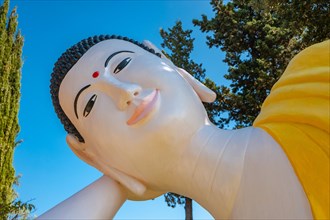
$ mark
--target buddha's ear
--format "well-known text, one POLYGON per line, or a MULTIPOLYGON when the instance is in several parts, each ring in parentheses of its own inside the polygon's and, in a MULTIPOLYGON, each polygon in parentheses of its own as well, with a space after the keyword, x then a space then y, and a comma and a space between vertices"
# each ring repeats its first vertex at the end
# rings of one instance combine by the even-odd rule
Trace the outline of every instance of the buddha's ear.
POLYGON ((194 90, 198 95, 202 102, 204 102, 211 103, 215 101, 216 97, 216 93, 214 92, 192 76, 185 70, 181 68, 175 66, 162 52, 162 51, 149 41, 146 40, 142 43, 146 46, 152 49, 157 53, 161 54, 161 58, 169 65, 176 69, 185 80, 192 86, 194 90))
POLYGON ((144 194, 146 190, 146 186, 138 180, 137 179, 126 174, 116 169, 105 164, 100 163, 98 159, 93 157, 93 155, 86 150, 86 143, 79 142, 79 141, 76 137, 71 134, 67 134, 66 140, 68 144, 71 149, 79 158, 87 163, 92 166, 96 168, 105 174, 115 180, 121 184, 134 194, 139 196, 144 194))
POLYGON ((90 165, 94 167, 97 167, 94 165, 96 165, 92 158, 87 154, 85 148, 86 150, 86 144, 82 142, 79 141, 74 135, 70 134, 68 134, 66 138, 67 143, 72 151, 73 151, 76 156, 77 156, 82 160, 90 165))
POLYGON ((190 74, 185 70, 177 67, 177 70, 184 79, 192 86, 194 90, 197 94, 203 103, 204 102, 211 103, 215 101, 216 97, 216 93, 214 92, 199 81, 196 79, 190 74))

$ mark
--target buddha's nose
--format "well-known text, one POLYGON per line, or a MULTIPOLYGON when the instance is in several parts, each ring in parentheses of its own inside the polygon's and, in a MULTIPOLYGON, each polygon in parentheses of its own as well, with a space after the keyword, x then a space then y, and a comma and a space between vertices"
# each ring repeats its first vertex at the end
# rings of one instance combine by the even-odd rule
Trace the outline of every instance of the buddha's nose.
POLYGON ((126 109, 132 102, 135 97, 139 95, 142 89, 139 85, 133 83, 123 82, 110 75, 111 76, 108 75, 103 78, 101 82, 102 90, 103 88, 106 93, 106 94, 110 96, 116 105, 118 109, 122 111, 126 109))

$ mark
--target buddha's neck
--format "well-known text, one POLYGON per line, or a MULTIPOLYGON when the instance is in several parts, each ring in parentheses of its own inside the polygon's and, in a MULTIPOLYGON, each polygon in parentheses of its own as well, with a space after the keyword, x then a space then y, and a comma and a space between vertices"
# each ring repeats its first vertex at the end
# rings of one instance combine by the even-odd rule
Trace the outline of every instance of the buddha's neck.
POLYGON ((204 126, 195 134, 190 143, 186 148, 183 154, 175 172, 176 177, 171 184, 171 191, 191 198, 196 201, 209 211, 215 218, 227 218, 230 216, 239 186, 243 170, 245 152, 251 129, 243 129, 231 131, 227 130, 222 130, 213 125, 208 124, 204 126))

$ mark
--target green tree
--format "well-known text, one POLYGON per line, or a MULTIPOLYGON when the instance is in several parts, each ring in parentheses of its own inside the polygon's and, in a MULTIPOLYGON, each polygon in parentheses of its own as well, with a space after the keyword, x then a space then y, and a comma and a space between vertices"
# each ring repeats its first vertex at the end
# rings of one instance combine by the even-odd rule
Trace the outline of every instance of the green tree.
POLYGON ((8 18, 9 0, 5 0, 0 8, 0 219, 12 219, 24 217, 30 211, 34 208, 33 205, 19 201, 12 185, 18 184, 18 177, 15 177, 15 171, 13 167, 13 158, 14 150, 18 143, 15 140, 19 131, 18 116, 20 93, 20 88, 21 70, 22 62, 21 58, 22 54, 23 38, 17 28, 17 16, 16 9, 13 9, 8 18))
MULTIPOLYGON (((203 32, 208 33, 207 44, 210 48, 214 47, 219 48, 226 54, 224 61, 229 67, 228 72, 223 76, 231 82, 229 87, 216 85, 212 80, 205 78, 205 70, 202 65, 194 62, 190 57, 193 47, 194 40, 191 36, 192 30, 183 30, 181 21, 177 23, 167 31, 161 30, 160 33, 163 39, 162 47, 169 50, 168 56, 174 64, 186 70, 218 94, 216 102, 205 105, 211 121, 219 127, 232 127, 234 123, 237 128, 251 125, 259 113, 262 104, 269 93, 273 85, 279 78, 294 55, 303 49, 313 44, 330 38, 330 29, 329 2, 325 0, 311 0, 307 1, 291 0, 232 0, 225 3, 221 0, 211 0, 210 4, 213 9, 214 17, 209 19, 206 15, 202 15, 201 20, 194 19, 193 23, 203 32)), ((189 199, 173 193, 169 193, 164 196, 168 206, 174 207, 178 204, 186 204, 186 219, 191 219, 192 215, 189 206, 189 199)))
MULTIPOLYGON (((219 94, 220 94, 220 88, 211 80, 205 77, 205 70, 202 66, 202 64, 198 64, 191 59, 190 55, 193 50, 194 46, 193 47, 194 38, 191 37, 192 30, 184 30, 182 26, 182 22, 178 21, 174 26, 166 31, 162 29, 160 31, 161 36, 163 39, 162 47, 168 51, 168 53, 164 52, 168 57, 176 66, 184 69, 188 72, 193 76, 199 80, 219 94)), ((192 199, 173 193, 168 193, 164 195, 168 206, 174 208, 177 204, 181 205, 185 205, 185 213, 186 219, 193 219, 192 208, 192 199)), ((212 122, 216 124, 220 124, 218 118, 218 112, 213 109, 218 109, 219 102, 218 101, 209 104, 205 104, 207 111, 212 122)))
POLYGON ((220 48, 226 55, 224 62, 228 64, 229 68, 225 78, 231 81, 230 88, 223 88, 227 93, 222 96, 219 110, 228 114, 228 118, 222 118, 221 121, 228 125, 231 122, 235 122, 237 128, 251 125, 256 117, 259 113, 262 103, 269 93, 273 85, 278 79, 284 71, 292 57, 300 51, 310 45, 330 38, 330 30, 329 1, 323 0, 311 0, 307 1, 293 0, 233 0, 225 3, 221 0, 212 0, 211 3, 214 13, 214 17, 209 19, 206 15, 202 15, 201 20, 194 20, 193 23, 198 26, 202 32, 210 33, 207 37, 207 46, 212 47, 220 48))

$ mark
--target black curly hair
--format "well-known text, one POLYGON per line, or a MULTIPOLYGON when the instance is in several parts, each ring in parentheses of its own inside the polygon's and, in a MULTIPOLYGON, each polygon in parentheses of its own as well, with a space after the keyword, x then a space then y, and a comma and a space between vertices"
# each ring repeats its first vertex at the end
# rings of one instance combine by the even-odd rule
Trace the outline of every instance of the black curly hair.
POLYGON ((53 104, 55 111, 61 122, 64 126, 64 128, 67 132, 76 136, 80 142, 84 142, 84 139, 66 115, 60 105, 58 95, 60 86, 62 81, 68 72, 87 51, 93 46, 100 42, 105 40, 116 39, 127 41, 139 46, 149 52, 156 55, 156 56, 161 57, 161 53, 156 53, 155 50, 148 47, 143 44, 129 38, 115 35, 98 35, 100 36, 95 36, 82 40, 65 51, 59 58, 55 64, 51 75, 50 86, 50 91, 53 104))

